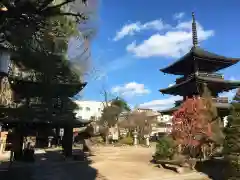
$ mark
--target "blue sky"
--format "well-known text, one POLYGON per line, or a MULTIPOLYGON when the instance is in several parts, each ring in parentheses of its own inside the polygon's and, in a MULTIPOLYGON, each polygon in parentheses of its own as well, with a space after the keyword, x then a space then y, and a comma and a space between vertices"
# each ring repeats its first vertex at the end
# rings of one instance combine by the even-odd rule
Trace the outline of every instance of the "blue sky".
MULTIPOLYGON (((239 42, 240 38, 239 31, 240 26, 238 22, 240 15, 239 7, 240 2, 235 0, 221 1, 211 0, 213 1, 173 0, 164 1, 156 0, 101 0, 99 7, 99 12, 98 28, 96 37, 92 40, 92 60, 91 64, 97 71, 93 74, 87 77, 88 85, 81 94, 83 100, 104 100, 101 94, 102 88, 115 95, 119 95, 126 99, 132 106, 139 105, 156 109, 162 109, 170 107, 177 98, 170 96, 161 94, 158 90, 169 86, 169 84, 174 83, 176 76, 170 75, 165 75, 158 70, 164 67, 176 60, 190 49, 191 45, 191 12, 194 11, 198 25, 198 33, 201 47, 215 53, 227 56, 240 57, 240 49, 239 42)), ((240 79, 240 75, 237 71, 240 67, 240 63, 223 71, 226 79, 240 79)), ((227 93, 229 97, 234 93, 227 93)))

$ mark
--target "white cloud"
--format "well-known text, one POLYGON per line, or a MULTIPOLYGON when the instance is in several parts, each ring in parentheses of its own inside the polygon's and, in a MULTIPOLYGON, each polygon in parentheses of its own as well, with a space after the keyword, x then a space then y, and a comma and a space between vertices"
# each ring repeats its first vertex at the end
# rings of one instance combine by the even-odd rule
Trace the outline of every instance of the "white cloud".
POLYGON ((235 90, 231 90, 227 92, 220 93, 219 96, 220 97, 228 97, 229 101, 233 101, 232 100, 234 97, 237 91, 237 89, 233 89, 235 90))
POLYGON ((180 96, 170 96, 169 98, 156 100, 150 101, 139 105, 139 107, 146 108, 148 108, 156 110, 161 110, 169 108, 174 106, 175 101, 180 100, 182 100, 182 97, 180 96))
MULTIPOLYGON (((147 108, 157 110, 163 110, 168 109, 172 107, 174 107, 174 105, 175 101, 182 100, 182 97, 180 96, 170 96, 170 97, 163 99, 153 100, 139 105, 139 107, 143 108, 147 108)), ((219 94, 219 97, 228 97, 229 101, 231 101, 234 97, 236 93, 236 89, 234 90, 233 90, 219 94)))
POLYGON ((185 15, 185 13, 183 12, 178 12, 180 13, 175 13, 173 17, 173 19, 177 20, 182 19, 185 15))
MULTIPOLYGON (((161 32, 156 33, 151 36, 146 40, 139 44, 136 43, 136 41, 133 42, 126 47, 127 51, 132 53, 138 57, 145 58, 151 57, 153 56, 172 57, 177 58, 181 56, 187 52, 192 45, 192 22, 190 21, 184 21, 186 22, 181 22, 164 33, 159 33, 161 32)), ((199 42, 206 40, 210 37, 214 35, 214 31, 212 30, 206 30, 198 23, 197 22, 198 38, 199 42)))
POLYGON ((150 92, 150 90, 146 88, 145 88, 144 84, 139 84, 135 82, 131 82, 129 83, 128 83, 122 86, 116 86, 112 88, 112 92, 115 93, 119 94, 123 96, 138 96, 146 94, 149 94, 150 92))
POLYGON ((151 29, 159 31, 165 29, 170 28, 171 26, 167 24, 164 24, 162 20, 160 19, 156 20, 155 20, 142 24, 140 23, 142 22, 137 22, 129 24, 124 25, 121 29, 121 30, 116 33, 116 35, 113 40, 116 41, 117 41, 125 37, 126 36, 130 35, 134 35, 134 34, 143 30, 147 30, 151 29))

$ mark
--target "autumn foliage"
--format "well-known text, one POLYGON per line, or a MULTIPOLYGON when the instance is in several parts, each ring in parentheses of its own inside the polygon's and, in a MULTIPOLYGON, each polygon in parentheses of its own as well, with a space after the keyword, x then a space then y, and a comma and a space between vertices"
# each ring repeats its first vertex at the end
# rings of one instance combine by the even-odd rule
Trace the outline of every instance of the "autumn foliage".
POLYGON ((211 136, 212 131, 211 130, 211 126, 209 116, 206 115, 208 111, 206 107, 205 102, 202 98, 198 97, 195 97, 191 98, 187 98, 183 103, 179 109, 175 113, 174 111, 172 122, 172 134, 177 143, 182 145, 186 147, 195 147, 201 144, 204 140, 208 140, 211 136))

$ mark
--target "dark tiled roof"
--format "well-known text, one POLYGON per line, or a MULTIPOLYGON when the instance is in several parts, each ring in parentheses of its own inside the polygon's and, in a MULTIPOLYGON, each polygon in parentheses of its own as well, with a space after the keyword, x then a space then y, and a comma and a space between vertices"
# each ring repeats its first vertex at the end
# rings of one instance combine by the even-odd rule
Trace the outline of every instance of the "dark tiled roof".
POLYGON ((13 84, 12 82, 11 86, 15 92, 17 92, 21 95, 23 95, 27 97, 34 97, 41 96, 44 94, 42 93, 48 92, 52 97, 63 96, 71 97, 75 95, 84 88, 87 84, 88 83, 84 83, 78 82, 80 83, 61 84, 53 84, 47 85, 44 83, 40 82, 36 82, 24 80, 21 80, 13 79, 13 84))
POLYGON ((207 77, 203 77, 196 75, 192 75, 194 76, 191 76, 185 80, 179 83, 174 85, 167 88, 161 89, 159 91, 165 94, 179 95, 182 96, 192 94, 197 94, 198 84, 203 83, 207 83, 208 86, 211 91, 220 92, 226 91, 237 88, 240 86, 240 81, 236 81, 226 80, 218 78, 207 77))
MULTIPOLYGON (((231 104, 229 103, 214 103, 214 105, 215 105, 217 109, 226 109, 226 110, 231 108, 231 104)), ((159 111, 160 113, 165 114, 171 113, 179 109, 180 107, 181 106, 177 106, 167 109, 159 111)))
POLYGON ((191 73, 195 71, 195 64, 197 64, 198 71, 214 72, 228 67, 240 61, 240 58, 231 58, 222 56, 209 52, 198 47, 193 47, 190 51, 178 60, 176 61, 172 64, 165 68, 160 69, 161 72, 178 75, 182 75, 191 73))

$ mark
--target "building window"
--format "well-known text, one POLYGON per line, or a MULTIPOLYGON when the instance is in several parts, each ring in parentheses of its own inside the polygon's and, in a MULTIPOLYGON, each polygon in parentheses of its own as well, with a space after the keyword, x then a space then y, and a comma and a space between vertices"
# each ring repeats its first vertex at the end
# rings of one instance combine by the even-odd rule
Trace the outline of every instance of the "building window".
POLYGON ((86 107, 86 111, 90 111, 90 108, 88 107, 86 107))
POLYGON ((99 107, 98 109, 99 113, 101 110, 99 107))

